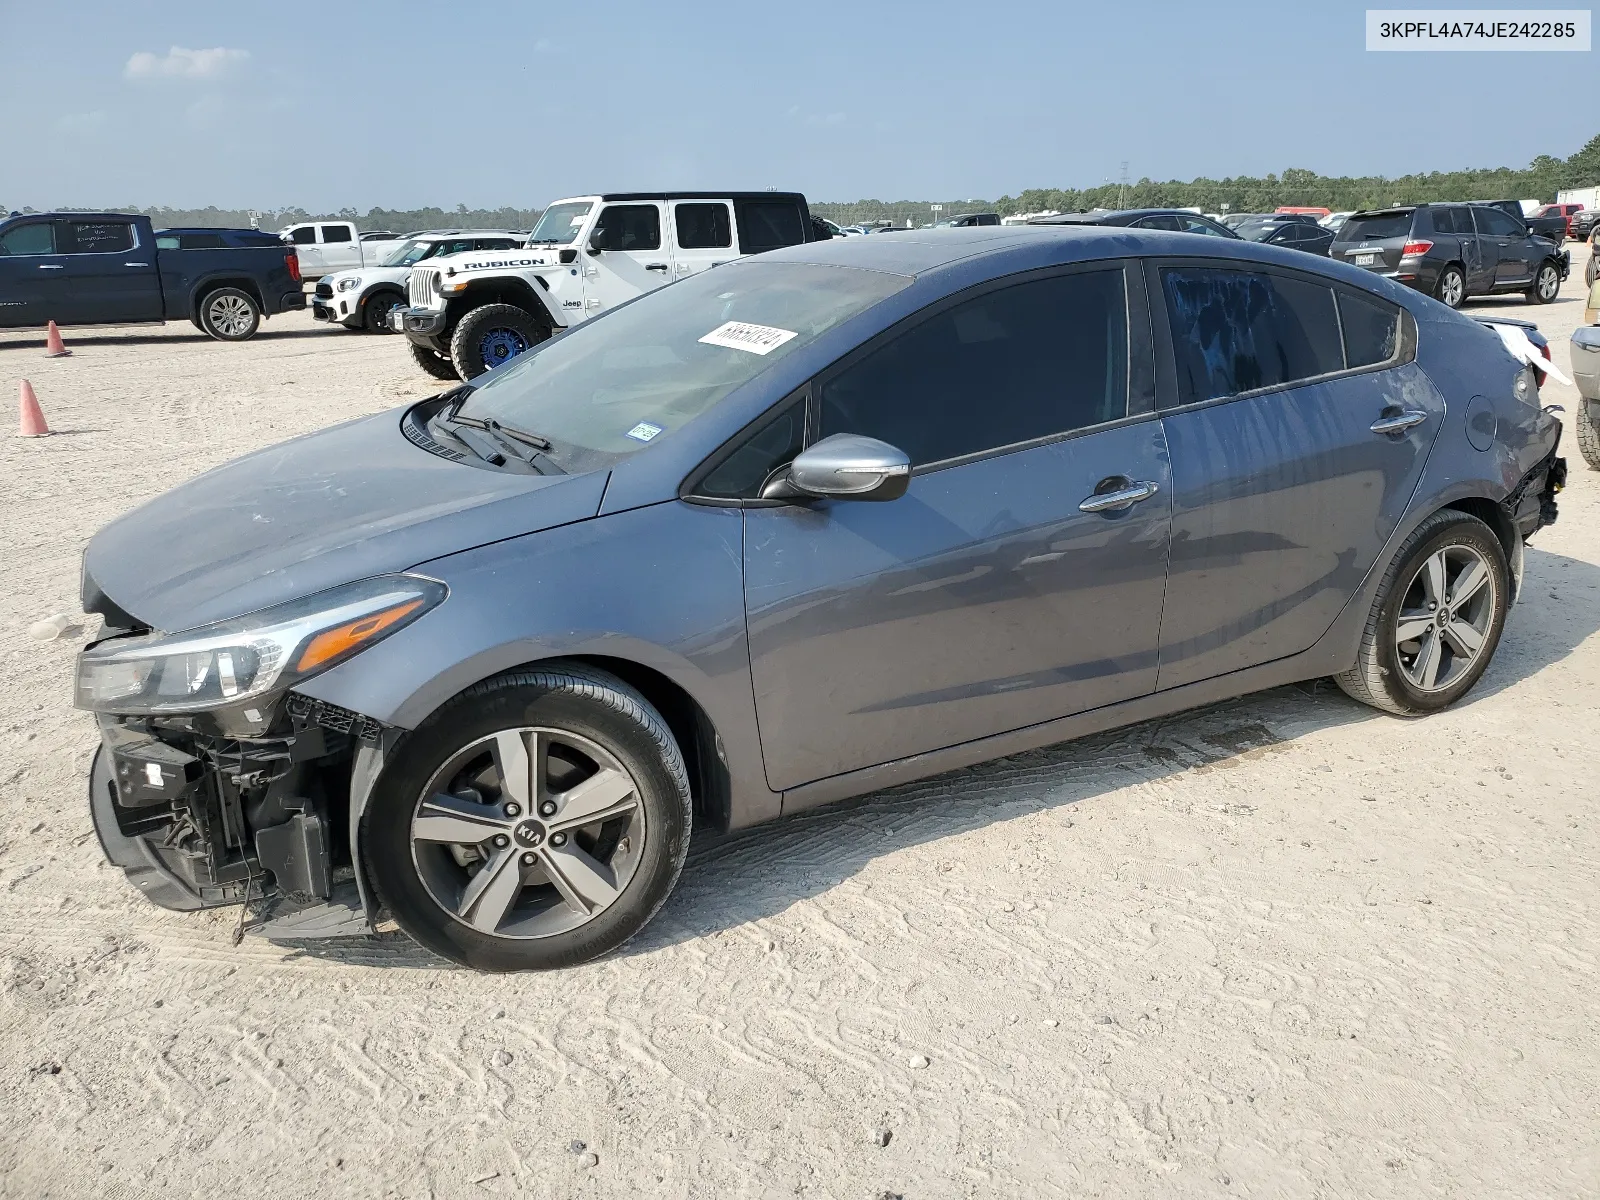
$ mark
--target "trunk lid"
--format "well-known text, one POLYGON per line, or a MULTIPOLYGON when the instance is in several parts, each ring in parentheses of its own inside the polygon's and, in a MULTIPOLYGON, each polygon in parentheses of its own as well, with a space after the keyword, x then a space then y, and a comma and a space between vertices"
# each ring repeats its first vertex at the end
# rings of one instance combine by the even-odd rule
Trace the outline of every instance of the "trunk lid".
POLYGON ((1397 272, 1404 245, 1411 239, 1415 210, 1407 208, 1354 214, 1344 223, 1330 249, 1330 257, 1364 269, 1380 272, 1397 272))

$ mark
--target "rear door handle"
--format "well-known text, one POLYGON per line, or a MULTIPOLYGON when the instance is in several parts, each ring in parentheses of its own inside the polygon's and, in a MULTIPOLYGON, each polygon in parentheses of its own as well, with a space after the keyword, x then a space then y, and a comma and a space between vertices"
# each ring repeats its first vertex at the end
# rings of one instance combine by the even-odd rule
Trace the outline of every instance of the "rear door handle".
POLYGON ((1405 410, 1396 415, 1381 418, 1369 427, 1374 434, 1385 435, 1401 433, 1427 420, 1428 416, 1426 412, 1415 410, 1405 410))
POLYGON ((146 268, 149 264, 142 262, 125 262, 123 265, 130 268, 146 268))
POLYGON ((38 269, 45 270, 59 270, 64 269, 64 266, 59 264, 40 264, 38 269))
POLYGON ((668 269, 668 265, 663 263, 654 263, 646 265, 646 270, 666 272, 668 269))
POLYGON ((1080 502, 1079 510, 1086 513, 1096 513, 1125 510, 1156 495, 1160 489, 1155 482, 1148 481, 1132 482, 1127 486, 1116 490, 1093 495, 1080 502))

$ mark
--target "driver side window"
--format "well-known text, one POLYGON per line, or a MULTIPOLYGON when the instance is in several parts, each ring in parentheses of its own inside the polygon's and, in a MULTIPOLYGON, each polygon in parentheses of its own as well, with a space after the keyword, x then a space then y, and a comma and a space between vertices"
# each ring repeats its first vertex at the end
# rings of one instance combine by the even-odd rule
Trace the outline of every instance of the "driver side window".
POLYGON ((0 236, 0 255, 11 256, 46 255, 55 254, 54 227, 52 222, 45 221, 26 224, 12 228, 0 236))
POLYGON ((602 210, 590 239, 591 246, 604 251, 647 251, 661 249, 661 220, 659 208, 653 204, 609 205, 602 210))

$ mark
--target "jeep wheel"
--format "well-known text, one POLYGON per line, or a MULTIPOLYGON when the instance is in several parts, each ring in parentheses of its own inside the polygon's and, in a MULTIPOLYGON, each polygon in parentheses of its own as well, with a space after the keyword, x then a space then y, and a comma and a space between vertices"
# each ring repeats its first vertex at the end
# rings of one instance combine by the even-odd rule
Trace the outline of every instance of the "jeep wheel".
POLYGON ((1501 637, 1510 599, 1509 572, 1501 542, 1483 521, 1462 512, 1447 509, 1430 516, 1404 543, 1381 583, 1368 619, 1355 667, 1334 679, 1349 696, 1373 706, 1399 715, 1419 715, 1443 709, 1464 695, 1484 673, 1501 637))
POLYGON ((465 691, 405 738, 386 767, 362 821, 362 847, 378 894, 402 929, 428 948, 457 962, 484 971, 546 969, 580 964, 615 949, 643 928, 665 900, 681 872, 689 841, 692 805, 683 759, 662 717, 641 695, 614 677, 582 665, 555 662, 490 679, 465 691))
POLYGON ((1580 398, 1578 414, 1576 418, 1576 434, 1581 455, 1591 469, 1600 471, 1600 403, 1580 398))
POLYGON ((209 293, 202 301, 200 307, 200 323, 203 330, 214 338, 227 341, 241 341, 249 339, 258 331, 261 317, 260 307, 249 294, 238 288, 223 287, 209 293))
POLYGON ((1529 303, 1548 304, 1553 302, 1558 295, 1561 281, 1559 271, 1555 264, 1547 261, 1540 266, 1536 275, 1534 284, 1525 294, 1529 303))
POLYGON ((1466 286, 1464 274, 1457 266, 1447 266, 1441 274, 1435 292, 1435 297, 1451 309, 1459 309, 1466 297, 1466 286))
POLYGON ((403 297, 397 292, 379 292, 368 298, 363 305, 363 320, 366 331, 370 333, 391 333, 389 318, 394 309, 403 303, 403 297))
POLYGON ((420 368, 433 378, 448 381, 460 379, 450 358, 428 346, 414 342, 409 342, 410 351, 414 360, 420 368))
POLYGON ((489 304, 470 311, 457 325, 451 340, 451 357, 462 380, 470 380, 509 361, 517 355, 548 338, 550 330, 524 309, 509 304, 489 304))

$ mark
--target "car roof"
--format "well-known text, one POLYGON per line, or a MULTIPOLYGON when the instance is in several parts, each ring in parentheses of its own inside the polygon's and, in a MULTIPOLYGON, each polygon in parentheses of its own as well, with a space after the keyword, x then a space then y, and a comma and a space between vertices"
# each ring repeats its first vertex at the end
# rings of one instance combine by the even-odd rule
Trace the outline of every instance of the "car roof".
POLYGON ((801 201, 805 199, 802 193, 771 191, 676 191, 672 192, 640 192, 599 194, 598 198, 603 202, 626 201, 696 200, 713 200, 720 199, 743 200, 755 199, 801 201))
POLYGON ((1189 209, 1167 207, 1156 207, 1116 210, 1092 210, 1074 213, 1065 213, 1031 219, 1029 223, 1038 225, 1116 223, 1152 215, 1181 214, 1187 216, 1204 216, 1189 209))

